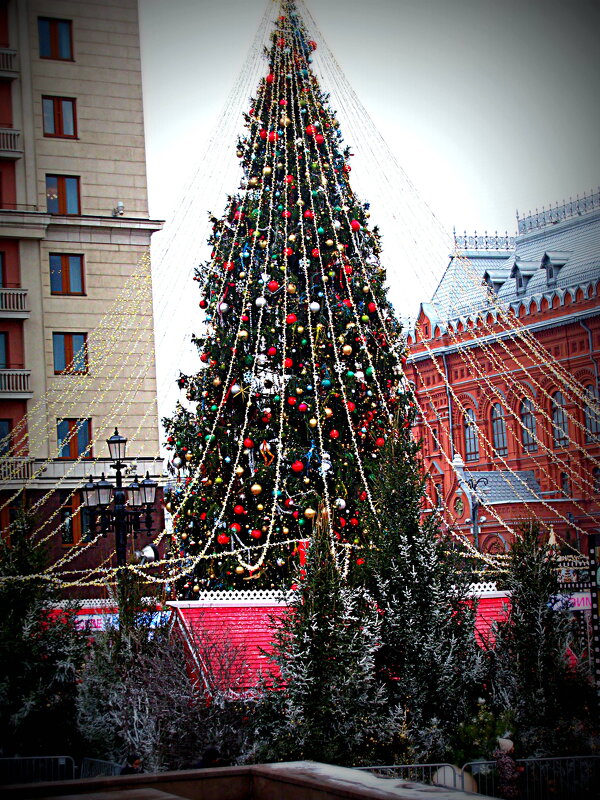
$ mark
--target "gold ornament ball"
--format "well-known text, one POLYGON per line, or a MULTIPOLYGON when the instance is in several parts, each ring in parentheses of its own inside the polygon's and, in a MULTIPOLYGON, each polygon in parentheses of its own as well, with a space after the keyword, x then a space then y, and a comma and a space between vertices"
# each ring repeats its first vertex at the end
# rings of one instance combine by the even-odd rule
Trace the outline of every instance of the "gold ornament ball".
POLYGON ((333 415, 333 411, 331 408, 327 407, 324 410, 324 411, 326 418, 331 418, 333 415))
POLYGON ((317 419, 313 418, 312 417, 309 421, 309 426, 312 428, 316 427, 317 423, 317 419))
POLYGON ((240 279, 244 279, 246 276, 246 272, 243 271, 239 273, 239 275, 240 279))
POLYGON ((193 587, 193 592, 195 593, 199 593, 200 591, 200 586, 197 584, 196 583, 193 587))
POLYGON ((298 326, 297 328, 297 332, 301 334, 304 332, 304 326, 298 326))
POLYGON ((333 247, 334 243, 335 242, 331 239, 329 239, 325 242, 328 247, 333 247))
POLYGON ((317 512, 316 513, 315 509, 309 507, 305 510, 304 515, 307 519, 311 519, 315 517, 317 512))
POLYGON ((189 452, 185 454, 185 457, 186 461, 190 462, 191 461, 193 457, 191 453, 189 453, 189 452))
POLYGON ((241 150, 237 150, 236 152, 236 156, 239 158, 241 158, 243 156, 243 152, 241 150))
POLYGON ((215 479, 215 484, 221 484, 223 482, 223 478, 219 476, 216 478, 215 479))
POLYGON ((348 345, 344 345, 342 349, 343 354, 346 356, 350 355, 353 351, 351 346, 347 344, 348 345))
POLYGON ((181 538, 182 540, 186 540, 188 538, 188 534, 186 532, 182 532, 181 534, 181 538))
POLYGON ((364 285, 362 288, 363 293, 368 294, 370 290, 370 288, 368 285, 364 285))
POLYGON ((261 249, 265 249, 266 248, 268 244, 266 240, 260 240, 259 242, 259 246, 261 249))
POLYGON ((239 466, 235 468, 235 473, 237 476, 241 476, 244 472, 244 468, 240 466, 239 466))
POLYGON ((255 230, 252 235, 254 239, 255 238, 259 238, 260 234, 261 233, 257 230, 255 230))
POLYGON ((341 244, 338 244, 337 248, 339 252, 343 252, 345 249, 345 245, 340 243, 341 244))
POLYGON ((254 187, 258 185, 258 178, 254 177, 251 177, 248 182, 249 186, 254 187))
POLYGON ((170 511, 172 510, 172 506, 171 502, 167 502, 165 507, 167 511, 171 512, 170 511))
POLYGON ((257 509, 260 511, 264 510, 264 505, 262 503, 257 505, 257 509))
POLYGON ((303 389, 301 387, 297 387, 296 389, 296 393, 299 395, 303 394, 303 389))
POLYGON ((240 330, 237 337, 243 340, 247 339, 249 335, 249 333, 247 330, 244 329, 240 330))
POLYGON ((244 567, 240 565, 238 565, 235 569, 236 574, 243 574, 244 572, 244 567))
MULTIPOLYGON (((290 234, 288 237, 288 241, 293 243, 296 239, 296 235, 294 234, 290 234)), ((288 286, 288 290, 289 292, 289 288, 288 286)), ((295 287, 294 288, 295 290, 295 287)))
POLYGON ((310 478, 306 477, 303 480, 303 481, 305 484, 309 484, 310 482, 310 478))
POLYGON ((220 386, 222 382, 220 378, 216 377, 213 380, 213 385, 216 387, 220 386))
POLYGON ((295 294, 297 290, 296 286, 292 283, 290 283, 287 288, 288 293, 293 295, 294 294, 295 294))
POLYGON ((285 535, 289 534, 289 528, 285 527, 283 527, 282 530, 283 534, 285 535))
POLYGON ((263 168, 263 174, 269 176, 267 175, 271 175, 272 171, 272 168, 267 166, 263 168))
POLYGON ((262 487, 259 483, 254 483, 250 488, 251 493, 255 496, 258 496, 262 491, 262 487))

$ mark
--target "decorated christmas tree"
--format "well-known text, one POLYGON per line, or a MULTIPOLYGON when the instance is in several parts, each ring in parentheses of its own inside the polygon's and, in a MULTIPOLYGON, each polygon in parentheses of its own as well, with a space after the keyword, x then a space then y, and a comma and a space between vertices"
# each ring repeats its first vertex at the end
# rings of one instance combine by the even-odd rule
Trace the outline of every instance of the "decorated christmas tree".
POLYGON ((194 337, 199 353, 199 372, 178 379, 186 397, 165 424, 175 477, 165 500, 173 518, 172 571, 181 597, 191 598, 205 588, 272 588, 286 582, 296 559, 300 559, 321 506, 329 538, 346 573, 368 557, 368 511, 375 512, 371 490, 378 459, 398 413, 403 426, 410 427, 412 410, 401 369, 403 350, 398 323, 386 296, 378 230, 370 227, 368 205, 355 196, 350 185, 350 147, 344 147, 339 124, 310 66, 316 44, 310 40, 292 2, 283 1, 267 55, 268 69, 245 116, 247 132, 237 143, 243 173, 238 193, 230 197, 222 218, 212 217, 211 260, 197 269, 195 278, 201 285, 201 336, 194 337))

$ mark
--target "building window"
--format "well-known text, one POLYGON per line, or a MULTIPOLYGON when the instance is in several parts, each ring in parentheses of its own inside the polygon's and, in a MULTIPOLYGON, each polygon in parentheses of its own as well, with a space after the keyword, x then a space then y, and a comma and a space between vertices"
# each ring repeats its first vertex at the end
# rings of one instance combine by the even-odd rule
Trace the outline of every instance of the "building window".
POLYGON ((76 138, 77 134, 76 119, 76 100, 67 98, 42 96, 43 122, 43 132, 45 137, 76 138))
POLYGON ((46 175, 46 188, 47 210, 50 214, 76 215, 80 214, 80 181, 79 177, 72 176, 52 175, 46 175))
POLYGON ((528 398, 524 398, 520 405, 520 418, 522 425, 521 432, 521 437, 523 448, 526 452, 532 452, 537 451, 538 447, 537 442, 537 424, 532 400, 528 398))
POLYGON ((72 546, 82 542, 90 541, 91 537, 90 512, 88 508, 81 505, 79 493, 73 493, 65 491, 61 493, 61 536, 62 544, 68 546, 72 546))
POLYGON ((593 486, 593 490, 595 494, 600 494, 600 467, 594 467, 592 471, 593 486))
POLYGON ((432 443, 431 448, 432 452, 439 452, 439 435, 437 426, 431 429, 431 435, 432 443))
POLYGON ((600 417, 598 392, 595 386, 591 384, 585 387, 589 399, 584 406, 585 424, 585 433, 586 443, 592 443, 600 440, 600 417))
POLYGON ((568 474, 565 472, 561 472, 560 477, 561 491, 564 496, 569 497, 571 493, 570 490, 570 484, 568 474))
POLYGON ((0 288, 7 288, 6 278, 5 257, 5 252, 0 251, 0 288))
POLYGON ((0 419, 0 458, 9 455, 11 448, 11 441, 12 419, 0 419))
POLYGON ((479 459, 478 431, 475 421, 475 413, 473 409, 467 409, 465 413, 464 424, 465 450, 465 461, 475 461, 479 459))
POLYGON ((0 332, 0 369, 4 370, 8 368, 8 333, 4 332, 0 332))
POLYGON ((40 58, 54 59, 59 60, 73 60, 72 31, 72 24, 70 20, 65 20, 41 17, 38 18, 39 52, 40 58))
POLYGON ((499 403, 495 403, 492 407, 491 415, 493 443, 496 454, 500 456, 506 456, 508 452, 507 443, 506 428, 503 410, 499 403))
POLYGON ((568 424, 565 409, 565 402, 564 397, 559 390, 552 395, 552 426, 553 444, 555 448, 566 446, 568 443, 568 424))
POLYGON ((61 374, 67 371, 69 374, 86 374, 88 369, 87 350, 87 335, 84 333, 53 333, 53 350, 54 374, 61 374))
POLYGON ((81 295, 85 294, 84 285, 84 276, 83 255, 59 254, 50 254, 49 258, 50 268, 50 283, 51 293, 55 295, 81 295))
POLYGON ((80 457, 90 459, 92 456, 90 444, 91 440, 91 419, 60 419, 57 424, 57 441, 59 452, 59 458, 72 459, 76 459, 80 457))

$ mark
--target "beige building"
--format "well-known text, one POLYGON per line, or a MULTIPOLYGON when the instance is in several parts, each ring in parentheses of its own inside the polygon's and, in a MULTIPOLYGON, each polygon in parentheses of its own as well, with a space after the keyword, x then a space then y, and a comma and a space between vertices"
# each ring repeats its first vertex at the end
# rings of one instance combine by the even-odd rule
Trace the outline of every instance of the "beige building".
POLYGON ((89 474, 110 473, 106 441, 116 428, 129 439, 127 458, 136 457, 139 475, 160 473, 151 283, 148 251, 151 236, 162 224, 148 218, 148 211, 137 0, 10 0, 0 3, 0 475, 1 525, 7 527, 16 489, 25 487, 31 502, 39 502, 63 522, 60 547, 74 547, 86 537, 84 515, 75 513, 81 498, 78 488, 89 474), (40 500, 54 487, 54 500, 40 500))

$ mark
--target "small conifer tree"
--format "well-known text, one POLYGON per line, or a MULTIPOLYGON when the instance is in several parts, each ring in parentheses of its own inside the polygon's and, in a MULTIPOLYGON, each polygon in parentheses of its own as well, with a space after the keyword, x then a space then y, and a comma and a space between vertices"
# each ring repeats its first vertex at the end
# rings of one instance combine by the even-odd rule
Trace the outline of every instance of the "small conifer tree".
POLYGON ((341 765, 371 764, 381 747, 392 741, 400 726, 400 721, 389 709, 386 692, 376 679, 375 655, 379 646, 380 624, 376 608, 365 590, 351 587, 344 581, 327 537, 322 510, 307 552, 305 566, 297 571, 297 581, 289 597, 287 613, 275 623, 273 650, 269 656, 280 672, 280 677, 275 686, 266 689, 257 706, 255 719, 256 737, 252 760, 271 761, 306 759, 341 765))

